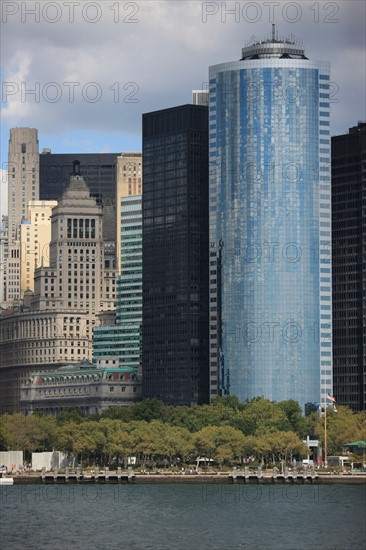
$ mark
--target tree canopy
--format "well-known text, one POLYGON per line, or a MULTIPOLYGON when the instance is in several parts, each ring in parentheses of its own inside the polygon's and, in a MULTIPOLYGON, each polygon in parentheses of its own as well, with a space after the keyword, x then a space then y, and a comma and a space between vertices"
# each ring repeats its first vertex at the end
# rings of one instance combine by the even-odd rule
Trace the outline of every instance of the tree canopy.
MULTIPOLYGON (((167 406, 157 399, 150 399, 125 407, 112 407, 98 416, 86 417, 74 409, 67 410, 56 418, 43 414, 23 415, 19 413, 7 414, 0 417, 0 450, 22 450, 29 454, 36 451, 49 451, 55 449, 71 454, 84 464, 119 464, 127 466, 129 457, 136 456, 138 464, 169 464, 194 463, 200 456, 212 460, 221 465, 237 464, 252 458, 263 463, 288 461, 305 456, 309 452, 301 440, 307 435, 316 436, 323 442, 324 438, 324 419, 314 413, 308 417, 303 417, 299 405, 291 400, 276 403, 260 397, 241 404, 235 396, 216 398, 211 405, 183 406, 167 406)), ((346 407, 339 406, 336 413, 331 406, 327 410, 327 434, 328 454, 340 454, 345 443, 366 438, 366 413, 354 413, 346 407)))

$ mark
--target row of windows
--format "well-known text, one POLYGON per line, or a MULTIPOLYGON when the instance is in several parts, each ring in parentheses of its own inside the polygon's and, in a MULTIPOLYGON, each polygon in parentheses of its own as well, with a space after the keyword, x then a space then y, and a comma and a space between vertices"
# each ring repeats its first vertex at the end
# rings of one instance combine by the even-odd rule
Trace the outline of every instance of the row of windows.
POLYGON ((95 239, 95 219, 88 220, 90 219, 70 219, 70 217, 67 221, 67 238, 78 238, 82 239, 84 238, 89 239, 87 238, 95 239))

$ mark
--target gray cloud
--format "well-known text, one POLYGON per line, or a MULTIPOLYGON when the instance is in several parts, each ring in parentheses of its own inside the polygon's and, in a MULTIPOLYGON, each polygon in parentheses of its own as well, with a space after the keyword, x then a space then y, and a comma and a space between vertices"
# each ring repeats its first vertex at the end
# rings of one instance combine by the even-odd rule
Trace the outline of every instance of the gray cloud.
MULTIPOLYGON (((85 130, 86 134, 119 131, 137 135, 141 129, 141 113, 190 101, 191 89, 200 87, 207 79, 209 65, 240 58, 241 48, 251 36, 264 37, 270 33, 270 8, 266 2, 243 2, 151 1, 147 0, 142 2, 79 2, 80 6, 75 6, 75 23, 69 23, 69 11, 64 1, 54 2, 62 16, 59 22, 51 24, 44 17, 53 18, 57 12, 55 8, 40 16, 40 23, 33 23, 33 16, 27 15, 25 23, 21 22, 21 13, 9 17, 3 26, 2 64, 5 82, 15 82, 19 87, 19 93, 9 97, 9 101, 3 105, 3 122, 9 127, 17 125, 33 126, 51 135, 85 130), (40 95, 38 103, 29 94, 22 100, 20 91, 22 81, 29 90, 39 83, 40 95), (89 9, 83 13, 92 18, 98 13, 92 4, 99 6, 101 20, 93 24, 82 20, 82 10, 89 3, 89 9), (70 86, 67 82, 81 83, 74 88, 75 98, 74 104, 69 101, 70 86), (240 8, 239 16, 227 14, 225 23, 225 9, 233 9, 237 4, 240 8), (203 22, 202 10, 218 11, 203 22), (98 102, 90 102, 99 88, 103 94, 98 102), (115 5, 119 5, 119 23, 112 22, 117 13, 115 5), (52 98, 61 90, 60 100, 53 103, 52 98), (129 23, 129 19, 137 19, 137 23, 129 23), (48 84, 55 81, 59 88, 48 84), (259 19, 254 23, 256 12, 259 19)), ((339 102, 333 105, 333 133, 342 132, 364 116, 365 72, 365 3, 353 0, 337 2, 268 2, 273 7, 280 35, 288 36, 291 32, 304 41, 308 58, 331 60, 332 66, 332 77, 339 89, 337 96, 339 102), (290 23, 300 15, 299 21, 290 23)), ((20 6, 22 2, 2 2, 9 6, 14 4, 20 6)))

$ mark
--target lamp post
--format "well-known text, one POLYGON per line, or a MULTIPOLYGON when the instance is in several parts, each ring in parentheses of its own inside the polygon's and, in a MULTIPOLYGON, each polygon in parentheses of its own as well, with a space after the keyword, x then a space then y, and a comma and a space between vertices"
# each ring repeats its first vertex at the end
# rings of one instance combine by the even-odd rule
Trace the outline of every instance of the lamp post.
POLYGON ((328 393, 326 397, 326 399, 324 409, 324 466, 326 469, 327 465, 327 400, 332 401, 333 407, 334 412, 337 412, 336 405, 335 407, 336 401, 336 400, 333 396, 328 393))

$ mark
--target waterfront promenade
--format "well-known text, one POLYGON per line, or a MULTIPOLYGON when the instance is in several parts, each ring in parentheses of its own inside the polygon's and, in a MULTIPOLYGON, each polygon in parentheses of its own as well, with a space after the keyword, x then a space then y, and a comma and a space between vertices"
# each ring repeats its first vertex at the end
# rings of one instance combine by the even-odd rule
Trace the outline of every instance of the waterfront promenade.
POLYGON ((270 472, 244 472, 240 471, 208 473, 178 473, 174 472, 154 473, 127 471, 100 471, 96 474, 78 469, 74 471, 56 472, 29 473, 22 475, 14 476, 14 484, 83 484, 88 483, 111 484, 125 483, 136 484, 164 484, 168 483, 181 484, 197 484, 212 483, 223 484, 227 483, 256 484, 350 484, 355 485, 366 484, 366 473, 319 473, 315 471, 307 472, 286 472, 282 474, 270 472))

